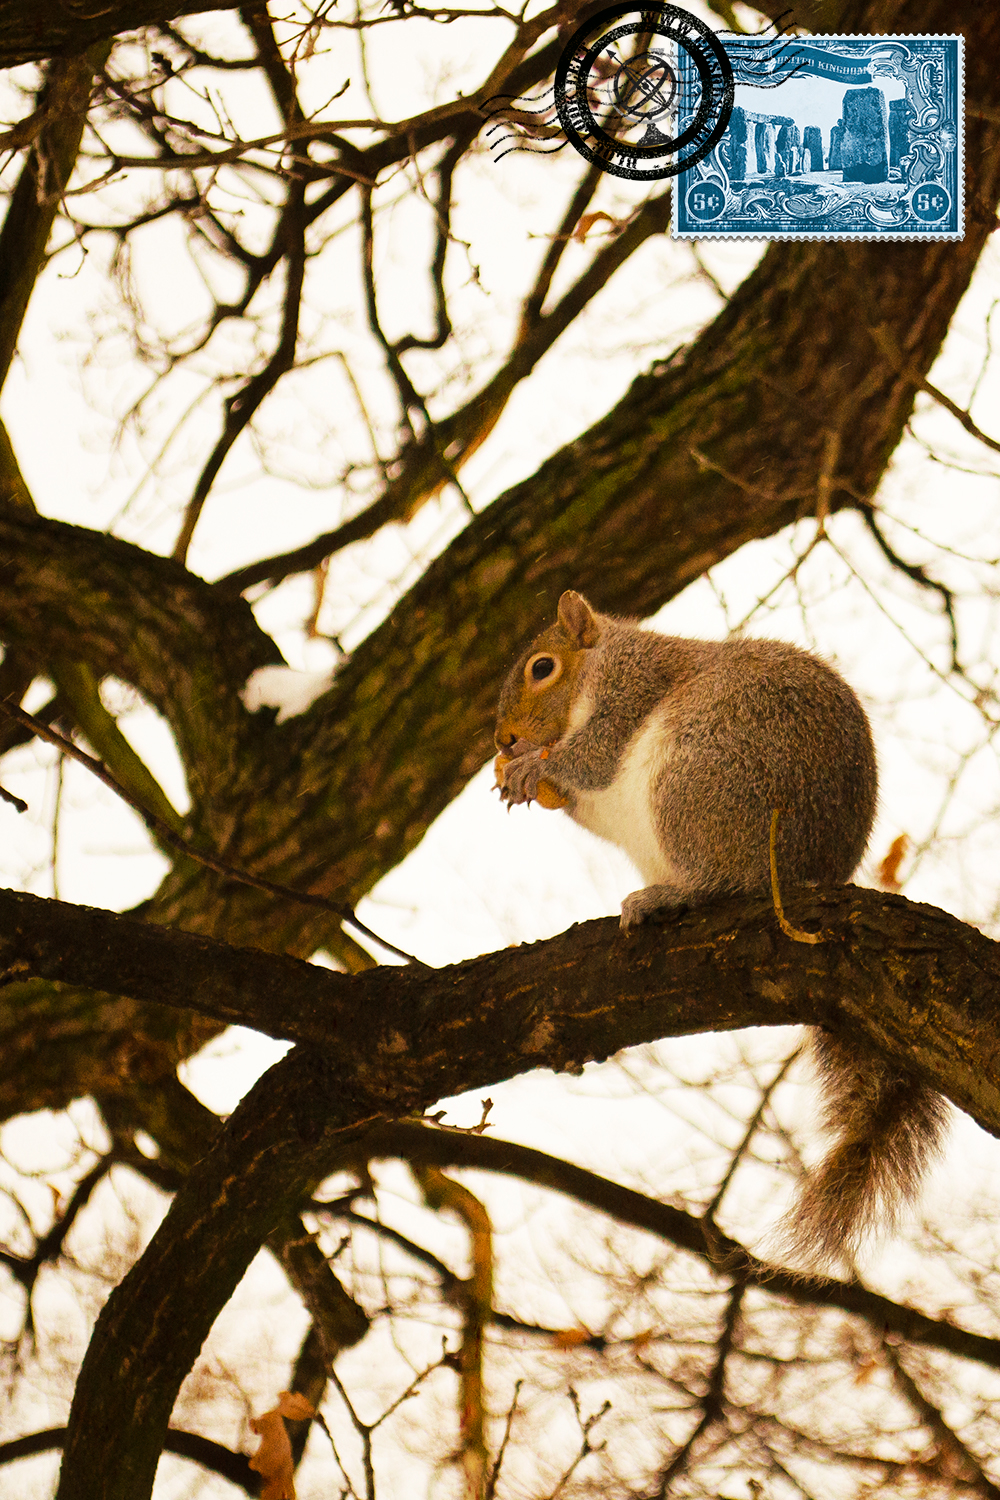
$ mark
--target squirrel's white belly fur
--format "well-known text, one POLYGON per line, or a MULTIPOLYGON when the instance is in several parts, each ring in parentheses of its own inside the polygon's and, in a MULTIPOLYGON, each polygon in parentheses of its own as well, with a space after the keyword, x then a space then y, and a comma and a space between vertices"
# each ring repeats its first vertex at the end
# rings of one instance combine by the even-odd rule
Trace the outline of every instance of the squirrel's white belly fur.
POLYGON ((651 795, 659 771, 669 756, 669 745, 664 736, 664 727, 653 714, 649 717, 636 733, 626 749, 614 779, 607 787, 599 790, 577 792, 571 815, 576 822, 623 849, 639 870, 647 885, 673 884, 679 874, 663 852, 653 811, 651 795))

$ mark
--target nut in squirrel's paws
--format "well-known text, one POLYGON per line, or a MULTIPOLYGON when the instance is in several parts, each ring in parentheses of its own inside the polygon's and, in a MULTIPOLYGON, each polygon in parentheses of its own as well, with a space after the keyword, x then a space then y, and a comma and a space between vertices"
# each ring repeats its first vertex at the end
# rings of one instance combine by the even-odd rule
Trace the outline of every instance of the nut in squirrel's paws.
POLYGON ((525 742, 519 741, 514 754, 509 751, 500 751, 494 763, 496 786, 501 791, 501 799, 510 806, 535 800, 543 808, 554 809, 566 806, 569 800, 550 783, 540 777, 541 765, 548 753, 547 747, 533 747, 524 751, 518 747, 525 742))

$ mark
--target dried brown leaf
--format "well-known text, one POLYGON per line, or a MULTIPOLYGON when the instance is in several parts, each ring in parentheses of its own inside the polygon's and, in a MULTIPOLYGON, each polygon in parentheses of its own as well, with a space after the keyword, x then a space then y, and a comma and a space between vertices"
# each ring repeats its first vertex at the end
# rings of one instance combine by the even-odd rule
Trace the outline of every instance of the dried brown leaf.
POLYGON ((616 219, 604 211, 596 211, 581 215, 572 237, 576 241, 583 242, 595 224, 601 221, 605 221, 611 226, 611 230, 602 232, 607 233, 621 230, 624 222, 616 219))
POLYGON ((278 1410, 284 1418, 291 1420, 310 1420, 316 1416, 316 1409, 303 1394, 292 1392, 284 1391, 279 1394, 278 1410))
POLYGON ((276 1407, 251 1420, 250 1428, 262 1438, 258 1452, 250 1458, 249 1467, 261 1475, 264 1481, 260 1494, 260 1500, 296 1500, 292 1450, 280 1407, 276 1407))

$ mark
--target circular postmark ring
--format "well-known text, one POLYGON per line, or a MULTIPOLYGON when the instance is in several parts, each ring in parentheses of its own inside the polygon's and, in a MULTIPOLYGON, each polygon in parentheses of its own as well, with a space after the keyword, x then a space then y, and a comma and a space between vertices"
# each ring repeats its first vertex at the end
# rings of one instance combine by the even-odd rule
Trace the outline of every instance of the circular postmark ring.
POLYGON ((712 29, 689 12, 669 3, 637 3, 633 0, 603 9, 578 28, 563 51, 555 74, 554 91, 558 117, 568 139, 581 156, 614 175, 633 180, 655 180, 679 174, 706 155, 721 137, 728 125, 734 102, 734 75, 728 56, 712 29), (623 59, 613 48, 618 41, 631 36, 661 36, 683 51, 697 74, 700 97, 691 123, 677 137, 663 133, 656 121, 669 111, 677 91, 677 79, 664 54, 649 47, 632 59, 623 59), (590 76, 601 58, 606 71, 617 66, 603 125, 597 120, 589 99, 590 76), (608 128, 616 114, 627 130, 645 123, 646 133, 641 140, 627 141, 608 128), (642 107, 630 107, 629 99, 642 98, 642 107))
POLYGON ((679 87, 676 74, 665 55, 652 48, 634 57, 620 68, 613 85, 614 102, 619 111, 636 119, 651 119, 669 111, 679 87))

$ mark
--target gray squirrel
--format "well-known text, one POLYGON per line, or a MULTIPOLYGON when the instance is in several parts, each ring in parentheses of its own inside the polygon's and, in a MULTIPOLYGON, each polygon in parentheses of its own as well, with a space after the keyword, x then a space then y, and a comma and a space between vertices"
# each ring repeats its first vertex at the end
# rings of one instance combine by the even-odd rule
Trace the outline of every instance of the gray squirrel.
MULTIPOLYGON (((567 590, 559 601, 557 622, 539 634, 509 672, 500 696, 495 740, 497 781, 504 802, 564 807, 573 820, 624 849, 648 883, 622 902, 621 926, 626 932, 658 909, 694 904, 728 894, 770 891, 770 827, 774 809, 780 809, 776 851, 778 872, 786 885, 847 883, 864 855, 877 803, 877 765, 868 719, 853 691, 828 665, 813 655, 777 641, 738 638, 716 643, 664 636, 594 611, 580 594, 567 590)), ((813 1028, 812 1047, 823 1103, 823 1122, 834 1141, 825 1159, 808 1177, 782 1228, 780 1246, 820 1266, 851 1255, 870 1228, 893 1225, 903 1204, 915 1197, 927 1162, 940 1147, 948 1112, 943 1098, 861 1039, 813 1028)))

